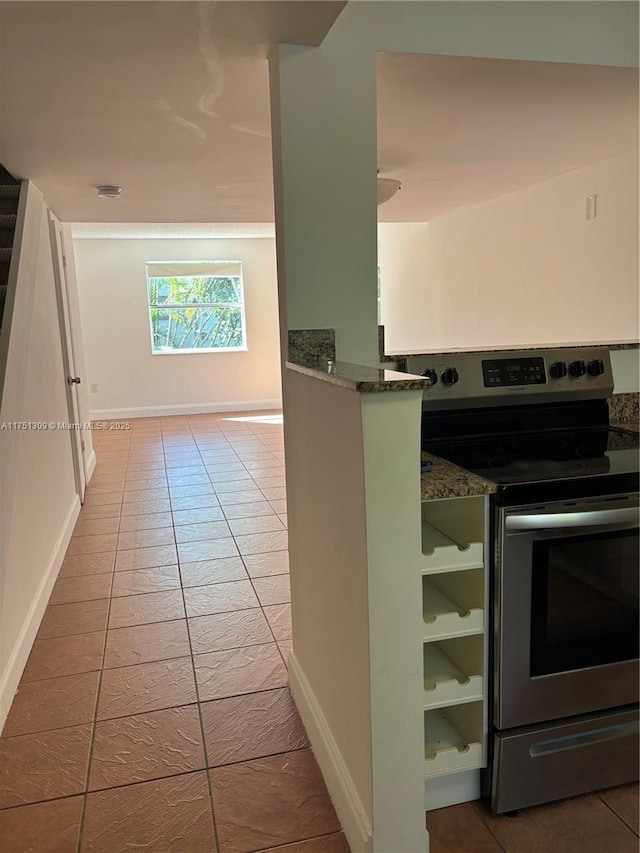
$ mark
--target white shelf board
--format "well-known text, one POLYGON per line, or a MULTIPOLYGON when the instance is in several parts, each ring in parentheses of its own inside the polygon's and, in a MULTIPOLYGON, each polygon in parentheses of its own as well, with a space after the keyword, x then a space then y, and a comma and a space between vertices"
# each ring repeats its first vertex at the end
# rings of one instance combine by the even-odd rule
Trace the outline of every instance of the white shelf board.
POLYGON ((482 608, 472 608, 468 610, 460 606, 435 585, 424 578, 423 583, 423 613, 424 619, 423 640, 430 641, 451 637, 464 636, 483 633, 484 627, 484 612, 482 608))
POLYGON ((429 777, 478 768, 483 766, 483 751, 481 742, 467 742, 449 721, 444 714, 438 711, 430 711, 425 714, 425 778, 429 777))
POLYGON ((473 542, 461 545, 428 523, 423 520, 422 527, 422 545, 423 559, 422 570, 423 574, 435 573, 476 568, 482 568, 484 564, 484 550, 482 542, 473 542))
POLYGON ((427 643, 424 647, 424 709, 444 707, 476 700, 483 700, 483 678, 481 674, 474 674, 468 675, 461 671, 458 667, 436 643, 427 643))

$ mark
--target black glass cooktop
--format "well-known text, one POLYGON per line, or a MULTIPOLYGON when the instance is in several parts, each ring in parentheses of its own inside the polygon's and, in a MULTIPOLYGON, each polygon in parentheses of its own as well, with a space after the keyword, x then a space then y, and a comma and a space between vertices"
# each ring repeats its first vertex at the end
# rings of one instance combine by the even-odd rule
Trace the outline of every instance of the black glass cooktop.
POLYGON ((517 484, 536 483, 608 475, 637 473, 639 468, 638 435, 604 427, 581 430, 552 430, 544 432, 512 434, 448 440, 441 438, 434 441, 425 441, 424 449, 502 486, 517 484))

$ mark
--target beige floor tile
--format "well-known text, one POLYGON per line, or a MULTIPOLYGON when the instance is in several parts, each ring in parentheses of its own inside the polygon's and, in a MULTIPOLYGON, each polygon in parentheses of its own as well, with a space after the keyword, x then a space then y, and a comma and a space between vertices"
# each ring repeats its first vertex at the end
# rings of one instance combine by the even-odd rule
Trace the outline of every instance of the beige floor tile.
POLYGON ((275 513, 256 517, 233 519, 228 523, 234 536, 238 536, 254 534, 277 531, 281 531, 285 528, 277 515, 275 513))
POLYGON ((84 799, 81 795, 8 809, 0 811, 0 836, 3 853, 70 853, 76 853, 77 849, 84 799))
POLYGON ((43 617, 37 637, 39 639, 97 632, 106 630, 109 605, 109 599, 102 599, 93 601, 48 606, 43 617))
POLYGON ((0 737, 0 809, 39 801, 56 799, 84 792, 90 746, 92 725, 81 725, 62 729, 15 737, 0 737))
POLYGON ((151 568, 165 566, 177 563, 177 554, 175 545, 171 544, 169 545, 160 545, 148 547, 143 547, 127 550, 117 551, 115 567, 116 572, 130 570, 151 568))
POLYGON ((307 747, 308 741, 296 708, 288 688, 279 689, 202 703, 201 710, 207 753, 207 762, 210 767, 245 761, 307 747))
POLYGON ((204 701, 249 693, 286 686, 287 680, 286 670, 275 644, 266 644, 194 656, 194 660, 200 700, 204 701))
POLYGON ((639 787, 637 782, 599 792, 600 797, 612 811, 632 829, 637 835, 639 831, 639 787))
POLYGON ((109 573, 113 570, 115 563, 115 548, 113 551, 96 554, 65 556, 58 578, 71 577, 96 574, 109 573))
POLYGON ((108 630, 104 664, 105 669, 187 656, 191 653, 186 620, 182 619, 108 630))
POLYGON ((115 718, 194 703, 197 699, 191 658, 186 658, 147 663, 103 671, 97 715, 98 720, 115 718))
POLYGON ((136 515, 123 516, 120 521, 119 533, 141 530, 146 530, 169 527, 173 525, 173 519, 170 511, 165 512, 151 513, 136 515))
POLYGON ((7 737, 39 732, 90 723, 94 717, 99 677, 99 672, 86 672, 84 673, 21 683, 13 702, 3 730, 3 736, 7 737))
POLYGON ((90 519, 85 519, 81 513, 74 529, 73 536, 79 536, 92 535, 118 532, 120 522, 119 515, 107 517, 90 519))
POLYGON ((82 853, 113 853, 127 849, 146 850, 158 853, 211 853, 216 850, 206 773, 199 772, 88 794, 83 834, 82 853))
POLYGON ((113 572, 97 574, 88 574, 80 576, 66 577, 59 577, 54 586, 48 604, 53 605, 108 598, 110 594, 113 572))
POLYGON ((247 853, 280 843, 285 844, 339 831, 340 826, 320 772, 310 750, 301 750, 280 755, 209 770, 215 807, 216 823, 221 853, 247 853))
POLYGON ((261 605, 266 606, 288 603, 290 600, 290 586, 288 573, 281 575, 272 575, 267 577, 253 578, 253 585, 261 605))
POLYGON ((288 535, 285 529, 276 531, 237 536, 235 537, 237 545, 241 555, 246 555, 286 550, 288 546, 288 535))
POLYGON ((66 551, 68 556, 84 554, 88 554, 115 551, 117 542, 117 533, 111 533, 107 534, 102 534, 83 536, 73 536, 66 551))
POLYGON ((36 640, 22 676, 21 683, 92 671, 97 671, 101 669, 106 632, 102 631, 92 633, 36 640))
POLYGON ((205 760, 199 714, 196 704, 110 720, 97 722, 94 740, 89 790, 95 790, 152 780, 201 769, 205 766, 205 760))
POLYGON ((292 639, 291 612, 291 608, 290 604, 277 604, 263 607, 267 619, 277 642, 292 639))
POLYGON ((222 520, 217 521, 210 521, 176 526, 175 531, 175 539, 178 544, 222 538, 231 536, 231 532, 227 523, 222 520))
POLYGON ((183 595, 180 589, 170 590, 112 598, 109 619, 109 628, 119 628, 167 621, 185 618, 183 595))
POLYGON ((258 607, 259 603, 250 580, 241 580, 239 581, 223 582, 205 586, 200 586, 189 588, 183 590, 187 615, 189 617, 201 616, 210 614, 234 611, 258 607))
POLYGON ((225 516, 229 522, 233 519, 242 519, 263 516, 269 516, 273 514, 273 510, 270 504, 264 500, 251 501, 253 502, 230 504, 221 506, 225 516))
POLYGON ((197 617, 189 619, 189 627, 192 649, 195 655, 253 645, 260 645, 272 642, 272 635, 268 624, 261 609, 257 608, 197 617))
POLYGON ((180 588, 180 577, 177 565, 148 568, 129 571, 119 571, 114 574, 112 590, 112 596, 116 597, 123 596, 129 596, 144 593, 158 592, 180 588))
POLYGON ((474 807, 500 845, 508 852, 527 853, 599 853, 606 850, 618 853, 638 853, 638 838, 605 804, 597 795, 590 795, 520 811, 516 818, 493 814, 484 803, 474 803, 474 807))
POLYGON ((189 563, 201 560, 210 560, 238 556, 238 550, 234 539, 230 537, 218 538, 220 539, 183 543, 179 544, 177 548, 180 563, 189 563))
POLYGON ((126 531, 120 531, 118 539, 118 551, 165 545, 173 545, 175 540, 173 527, 171 523, 168 526, 126 531))

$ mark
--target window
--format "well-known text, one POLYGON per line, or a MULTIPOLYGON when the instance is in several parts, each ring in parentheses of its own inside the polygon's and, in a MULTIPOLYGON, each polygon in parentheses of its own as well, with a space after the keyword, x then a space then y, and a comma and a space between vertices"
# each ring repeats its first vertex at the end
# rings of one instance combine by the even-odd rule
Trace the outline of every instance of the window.
POLYGON ((152 346, 152 354, 240 351, 247 349, 241 263, 237 262, 151 262, 146 265, 152 346))

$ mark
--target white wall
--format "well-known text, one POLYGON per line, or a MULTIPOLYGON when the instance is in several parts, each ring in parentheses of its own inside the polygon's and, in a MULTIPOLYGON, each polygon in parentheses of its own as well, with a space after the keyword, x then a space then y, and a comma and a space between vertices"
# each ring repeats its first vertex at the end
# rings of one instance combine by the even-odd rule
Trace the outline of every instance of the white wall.
POLYGON ((337 358, 367 364, 377 364, 375 245, 376 177, 376 51, 385 51, 611 65, 636 65, 638 53, 637 5, 623 2, 557 3, 523 2, 396 2, 348 3, 318 49, 279 45, 270 58, 276 220, 283 327, 288 328, 336 328, 337 358))
POLYGON ((92 417, 127 417, 188 412, 277 407, 281 400, 275 255, 274 239, 75 239, 74 243, 88 383, 98 383, 99 392, 89 394, 92 417), (246 315, 248 352, 151 355, 145 263, 154 260, 237 260, 242 261, 246 315))
MULTIPOLYGON (((1 429, 0 434, 0 729, 4 722, 65 552, 80 506, 76 493, 70 431, 1 429)), ((8 345, 7 369, 0 412, 0 422, 66 422, 68 418, 65 380, 47 213, 41 194, 32 187, 32 200, 28 207, 19 277, 8 345)))
POLYGON ((382 317, 388 353, 625 342, 638 340, 638 153, 629 152, 424 224, 380 224, 379 229, 379 260, 381 268, 382 317), (586 196, 597 193, 597 218, 586 220, 586 196))

